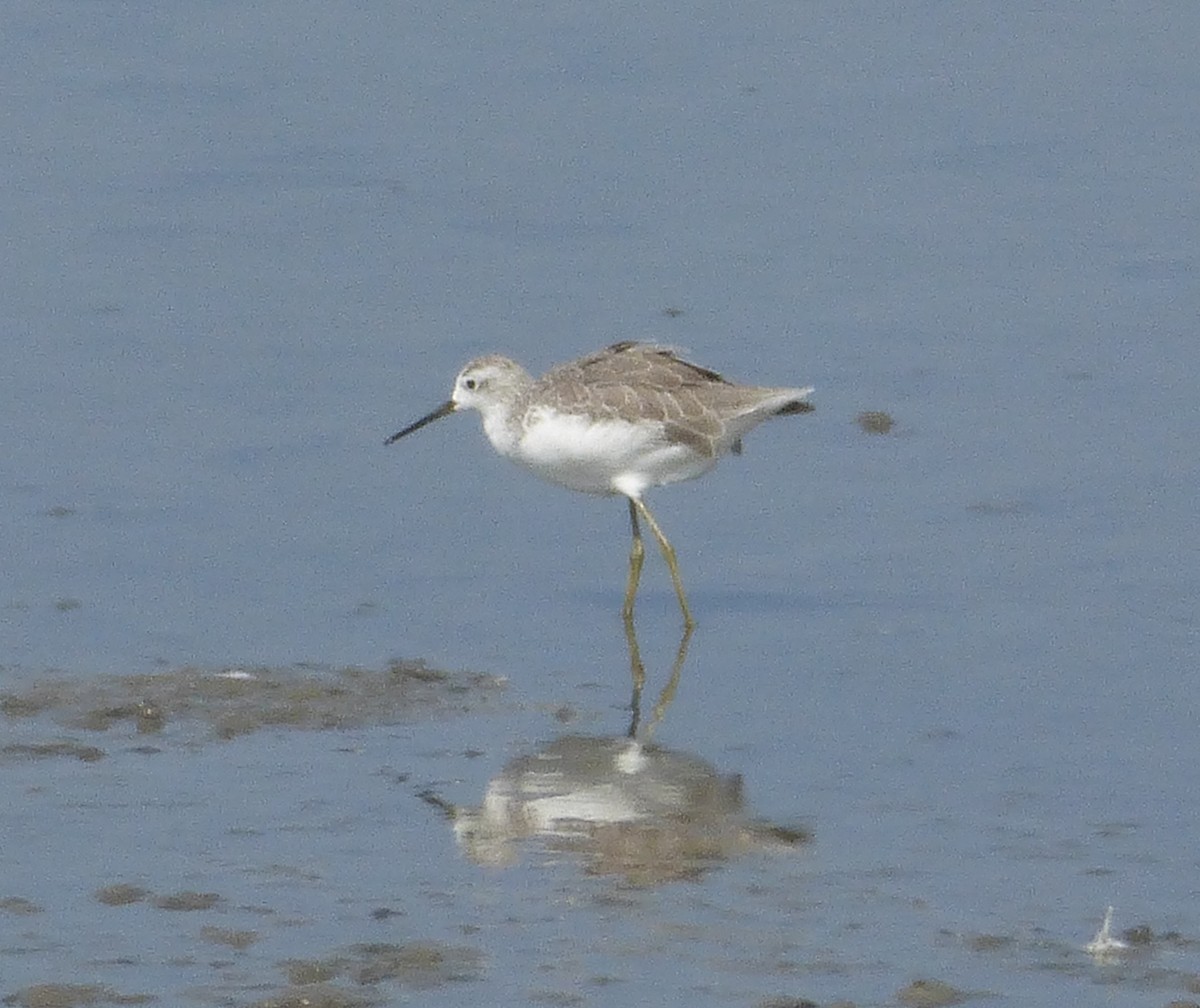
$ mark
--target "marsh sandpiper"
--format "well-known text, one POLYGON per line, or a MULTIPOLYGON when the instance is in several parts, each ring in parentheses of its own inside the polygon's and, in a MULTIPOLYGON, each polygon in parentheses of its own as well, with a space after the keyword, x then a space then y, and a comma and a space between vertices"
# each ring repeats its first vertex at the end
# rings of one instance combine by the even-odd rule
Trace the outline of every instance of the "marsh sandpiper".
POLYGON ((626 496, 633 537, 628 578, 622 613, 627 624, 631 624, 644 553, 638 517, 649 525, 666 561, 688 632, 695 625, 680 577, 675 551, 641 497, 648 488, 695 478, 711 470, 724 453, 740 453, 742 436, 767 418, 811 411, 810 388, 755 387, 731 383, 715 372, 683 360, 672 348, 654 344, 622 341, 596 353, 555 367, 538 380, 510 358, 491 354, 471 360, 458 374, 450 400, 387 439, 388 445, 455 411, 477 409, 482 415, 483 430, 496 451, 552 483, 589 494, 626 496))

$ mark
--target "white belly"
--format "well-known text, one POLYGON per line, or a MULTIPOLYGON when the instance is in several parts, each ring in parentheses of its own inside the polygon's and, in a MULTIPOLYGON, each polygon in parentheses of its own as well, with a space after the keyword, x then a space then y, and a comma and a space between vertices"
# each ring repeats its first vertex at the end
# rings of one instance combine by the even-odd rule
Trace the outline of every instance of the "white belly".
POLYGON ((638 497, 647 488, 697 477, 712 468, 716 460, 699 454, 689 446, 667 442, 658 424, 636 424, 617 420, 593 421, 581 416, 548 412, 536 413, 530 417, 521 437, 506 451, 497 444, 499 450, 546 480, 581 492, 603 495, 619 493, 638 497))

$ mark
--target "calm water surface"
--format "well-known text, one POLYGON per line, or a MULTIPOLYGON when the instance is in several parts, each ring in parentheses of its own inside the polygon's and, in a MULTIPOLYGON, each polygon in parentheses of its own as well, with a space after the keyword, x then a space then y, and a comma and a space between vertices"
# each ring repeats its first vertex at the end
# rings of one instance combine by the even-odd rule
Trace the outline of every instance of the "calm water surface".
POLYGON ((319 994, 339 1003, 761 1005, 776 997, 883 1006, 976 995, 1016 1005, 1161 1005, 1200 999, 1194 736, 1197 687, 1196 409, 1198 275, 1196 8, 905 5, 554 8, 202 3, 180 8, 16 2, 6 17, 3 271, 0 502, 0 996, 250 1005, 319 994), (707 478, 650 497, 679 557, 699 624, 665 717, 651 715, 679 645, 676 602, 658 556, 648 557, 637 627, 648 674, 640 746, 628 744, 629 658, 618 615, 628 546, 625 506, 546 487, 493 456, 472 416, 454 418, 385 450, 382 438, 445 399, 460 364, 480 352, 507 352, 535 370, 625 337, 675 342, 702 363, 751 382, 816 385, 817 413, 768 424, 707 478), (1103 961, 1084 952, 1109 904, 1128 948, 1103 961), (896 426, 871 436, 853 422, 861 410, 887 410, 896 426))

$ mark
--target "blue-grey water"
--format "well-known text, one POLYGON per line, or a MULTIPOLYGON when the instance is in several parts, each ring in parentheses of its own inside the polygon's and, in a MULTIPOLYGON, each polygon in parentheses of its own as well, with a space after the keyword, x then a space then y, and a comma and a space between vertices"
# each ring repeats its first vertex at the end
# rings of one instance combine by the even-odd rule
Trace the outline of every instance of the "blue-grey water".
MULTIPOLYGON (((1010 1005, 1118 1004, 1139 1007, 1200 999, 1200 800, 1197 783, 1200 227, 1199 8, 1189 3, 606 5, 10 2, 3 13, 0 295, 0 695, 0 998, 156 996, 161 1004, 281 1004, 292 980, 380 1003, 761 1005, 773 997, 887 1006, 952 992, 1010 1005), (649 837, 605 822, 582 842, 464 838, 461 824, 529 758, 593 744, 608 754, 629 723, 629 659, 619 617, 629 543, 625 505, 550 488, 492 455, 474 415, 456 416, 386 449, 382 439, 445 399, 463 361, 503 351, 536 370, 626 337, 665 341, 738 380, 816 386, 817 413, 766 424, 710 476, 648 497, 675 546, 699 624, 646 771, 710 778, 713 804, 741 781, 737 819, 803 831, 804 842, 721 841, 698 861, 655 848, 660 875, 625 860, 649 837), (355 715, 275 728, 270 718, 222 731, 199 684, 225 670, 384 667, 394 658, 448 671, 466 699, 397 713, 371 692, 355 715), (1102 958, 1084 952, 1108 905, 1130 948, 1102 958), (187 713, 131 715, 153 683, 187 713), (383 945, 409 951, 392 973, 362 961, 383 945), (216 893, 214 906, 172 911, 163 895, 216 893), (893 430, 869 435, 854 420, 862 410, 887 411, 893 430), (146 890, 123 906, 96 895, 118 883, 146 890), (329 967, 289 975, 295 959, 329 967)), ((649 552, 638 614, 649 709, 677 653, 679 613, 660 556, 649 552)), ((675 852, 694 842, 663 827, 652 841, 675 852)))

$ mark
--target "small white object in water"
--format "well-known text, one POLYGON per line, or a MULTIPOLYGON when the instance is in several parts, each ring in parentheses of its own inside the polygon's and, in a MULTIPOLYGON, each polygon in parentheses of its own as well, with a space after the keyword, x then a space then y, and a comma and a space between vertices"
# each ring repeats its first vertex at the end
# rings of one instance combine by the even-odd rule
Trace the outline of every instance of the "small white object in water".
POLYGON ((1085 951, 1094 957, 1101 960, 1116 956, 1130 948, 1128 943, 1112 935, 1111 928, 1113 913, 1113 907, 1109 906, 1106 911, 1102 926, 1091 942, 1084 947, 1085 951))
POLYGON ((253 674, 242 669, 236 668, 231 668, 216 674, 216 677, 237 680, 241 681, 252 680, 256 678, 253 674))

